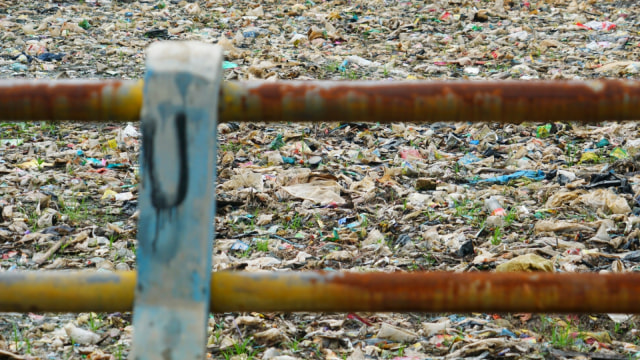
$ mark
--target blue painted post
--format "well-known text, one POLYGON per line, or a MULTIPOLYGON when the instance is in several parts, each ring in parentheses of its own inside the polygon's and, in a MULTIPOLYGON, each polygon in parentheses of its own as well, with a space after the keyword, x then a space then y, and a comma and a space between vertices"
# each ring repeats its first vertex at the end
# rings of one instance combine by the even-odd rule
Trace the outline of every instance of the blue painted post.
POLYGON ((206 327, 209 309, 213 229, 217 113, 222 71, 222 51, 216 46, 195 42, 160 42, 148 47, 141 124, 143 139, 141 166, 142 182, 139 197, 140 213, 138 227, 138 270, 133 319, 134 329, 132 359, 147 360, 201 360, 205 358, 206 344, 206 327))

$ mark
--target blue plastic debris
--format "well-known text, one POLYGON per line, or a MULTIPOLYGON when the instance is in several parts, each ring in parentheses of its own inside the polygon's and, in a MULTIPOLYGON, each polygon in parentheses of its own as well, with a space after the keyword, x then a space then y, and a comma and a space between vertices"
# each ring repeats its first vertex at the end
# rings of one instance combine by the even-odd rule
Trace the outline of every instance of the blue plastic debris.
POLYGON ((343 72, 346 71, 347 66, 349 65, 349 61, 345 59, 339 67, 339 71, 343 72))
POLYGON ((512 338, 517 338, 517 335, 509 330, 505 328, 502 328, 501 333, 500 331, 500 336, 508 336, 512 338))
POLYGON ((20 63, 14 63, 11 65, 11 69, 14 71, 24 71, 28 70, 28 66, 24 64, 20 63))
POLYGON ((238 65, 232 62, 226 61, 224 61, 223 64, 223 69, 229 69, 233 68, 238 67, 238 65))
POLYGON ((231 250, 241 251, 245 251, 249 249, 249 245, 240 240, 236 240, 232 246, 231 245, 231 250))
POLYGON ((258 35, 256 31, 248 30, 250 31, 245 31, 243 32, 243 36, 246 38, 256 38, 258 35))
POLYGON ((295 162, 295 158, 291 157, 288 157, 282 156, 282 159, 284 163, 290 164, 294 164, 295 162))
POLYGON ((47 52, 39 55, 37 55, 37 58, 42 61, 45 61, 50 62, 55 60, 56 61, 61 61, 64 57, 67 54, 63 53, 51 53, 47 52))
POLYGON ((533 170, 524 170, 522 171, 518 171, 511 174, 505 175, 500 176, 491 178, 474 180, 470 180, 470 183, 474 184, 475 183, 487 182, 492 183, 499 183, 503 184, 515 179, 519 178, 524 177, 537 181, 545 179, 545 173, 540 170, 535 171, 533 170))
POLYGON ((271 150, 275 150, 279 149, 285 145, 282 134, 277 134, 276 138, 270 143, 269 147, 271 150))
POLYGON ((458 163, 461 164, 466 165, 474 163, 480 161, 481 159, 474 155, 470 153, 466 153, 463 157, 458 160, 458 163))

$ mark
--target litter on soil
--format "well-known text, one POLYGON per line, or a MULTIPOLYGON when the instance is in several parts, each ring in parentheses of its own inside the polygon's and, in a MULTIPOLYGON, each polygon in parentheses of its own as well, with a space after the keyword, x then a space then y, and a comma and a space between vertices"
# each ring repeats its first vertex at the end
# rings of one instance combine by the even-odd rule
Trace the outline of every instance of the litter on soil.
MULTIPOLYGON (((216 234, 213 270, 452 271, 633 272, 640 268, 640 145, 638 123, 528 123, 517 125, 457 123, 409 124, 401 120, 391 125, 368 123, 219 124, 216 234)), ((369 80, 550 79, 639 78, 638 4, 633 1, 392 1, 148 1, 16 2, 0 0, 0 77, 52 79, 141 78, 144 72, 144 50, 152 41, 193 39, 219 45, 225 50, 224 80, 369 80)), ((139 153, 141 142, 138 125, 43 123, 0 123, 0 271, 83 269, 102 272, 135 269, 139 153)), ((322 314, 228 313, 209 316, 207 354, 216 359, 290 359, 561 358, 621 359, 640 358, 638 317, 621 314, 452 314, 382 313, 322 314)), ((123 359, 129 355, 132 329, 130 313, 0 314, 0 359, 123 359)))

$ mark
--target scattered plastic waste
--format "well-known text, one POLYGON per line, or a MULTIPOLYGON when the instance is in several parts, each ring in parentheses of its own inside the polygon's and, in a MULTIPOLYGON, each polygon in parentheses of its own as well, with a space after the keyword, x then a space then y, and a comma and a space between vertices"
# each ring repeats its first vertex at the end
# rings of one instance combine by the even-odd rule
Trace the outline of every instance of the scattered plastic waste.
POLYGON ((500 203, 495 197, 491 197, 487 199, 486 198, 484 205, 485 207, 492 216, 506 216, 507 214, 505 210, 500 203))
POLYGON ((463 157, 458 160, 458 163, 465 165, 467 165, 481 161, 481 159, 474 155, 470 153, 466 153, 463 157))
POLYGON ((278 134, 274 140, 271 143, 269 147, 272 150, 276 150, 284 146, 284 143, 283 138, 281 134, 278 134))
POLYGON ((613 149, 610 154, 611 157, 616 159, 619 160, 627 159, 629 156, 626 150, 623 149, 619 147, 617 147, 613 149))
POLYGON ((545 177, 544 171, 540 170, 535 171, 531 170, 524 170, 520 171, 517 171, 510 174, 491 178, 475 180, 471 180, 470 183, 479 183, 483 182, 496 183, 506 183, 512 180, 524 177, 536 181, 543 180, 545 177))
POLYGON ((547 125, 542 125, 537 127, 536 136, 538 138, 545 138, 549 136, 552 128, 552 125, 550 124, 545 124, 547 125))
MULTIPOLYGON (((640 130, 636 122, 585 124, 573 121, 512 124, 467 122, 435 123, 359 123, 340 118, 328 123, 218 123, 214 270, 273 271, 321 270, 370 272, 481 271, 633 272, 640 270, 640 130)), ((493 80, 638 78, 638 3, 634 1, 476 1, 472 2, 348 1, 207 2, 185 1, 87 1, 75 2, 3 2, 0 73, 6 78, 65 79, 143 79, 145 70, 144 51, 151 42, 194 40, 217 44, 224 52, 224 81, 338 80, 342 81, 493 80)), ((142 138, 139 124, 24 123, 1 123, 0 272, 82 269, 101 272, 136 270, 138 206, 142 138)), ((480 312, 461 314, 350 313, 292 314, 226 313, 209 317, 207 353, 216 358, 306 359, 551 358, 638 358, 640 330, 627 315, 587 314, 579 316, 480 312), (237 354, 236 347, 244 346, 247 354, 237 354)), ((0 358, 130 358, 131 331, 129 314, 3 314, 0 328, 0 358)))
POLYGON ((616 29, 617 25, 614 23, 607 21, 599 22, 601 21, 590 21, 583 24, 579 23, 581 22, 576 23, 577 26, 587 29, 591 30, 608 31, 616 29))
POLYGON ((28 66, 24 64, 20 63, 14 63, 11 65, 11 69, 14 71, 26 71, 28 70, 28 66))
POLYGON ((238 65, 232 62, 226 61, 224 61, 223 64, 223 69, 230 69, 238 67, 238 65))

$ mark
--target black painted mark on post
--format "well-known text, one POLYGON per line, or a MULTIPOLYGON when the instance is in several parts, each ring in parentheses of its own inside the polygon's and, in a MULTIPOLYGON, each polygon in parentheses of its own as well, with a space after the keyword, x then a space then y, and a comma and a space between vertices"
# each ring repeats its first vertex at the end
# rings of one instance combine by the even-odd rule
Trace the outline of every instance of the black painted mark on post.
POLYGON ((175 130, 175 134, 177 138, 178 146, 179 177, 178 186, 174 194, 168 194, 158 180, 158 177, 155 171, 156 167, 154 161, 155 141, 154 137, 156 130, 156 125, 151 122, 146 122, 142 128, 145 146, 144 153, 144 158, 148 172, 148 178, 150 182, 151 190, 151 200, 153 207, 157 210, 166 210, 180 205, 186 197, 188 186, 188 166, 186 116, 184 112, 180 112, 176 114, 174 122, 175 130))
MULTIPOLYGON (((171 215, 170 210, 178 206, 185 200, 188 188, 189 170, 187 146, 187 121, 185 113, 181 111, 177 113, 174 120, 175 134, 177 141, 178 163, 179 179, 177 188, 169 193, 167 191, 159 181, 159 178, 155 171, 156 167, 154 161, 156 125, 153 121, 143 121, 142 131, 143 135, 143 142, 146 146, 143 150, 146 169, 148 173, 146 177, 149 182, 151 197, 151 202, 156 211, 156 217, 155 222, 156 230, 151 244, 152 252, 157 254, 157 243, 160 227, 164 225, 166 219, 163 219, 163 215, 171 215)), ((176 243, 171 244, 172 250, 166 249, 171 254, 175 253, 176 243)))

